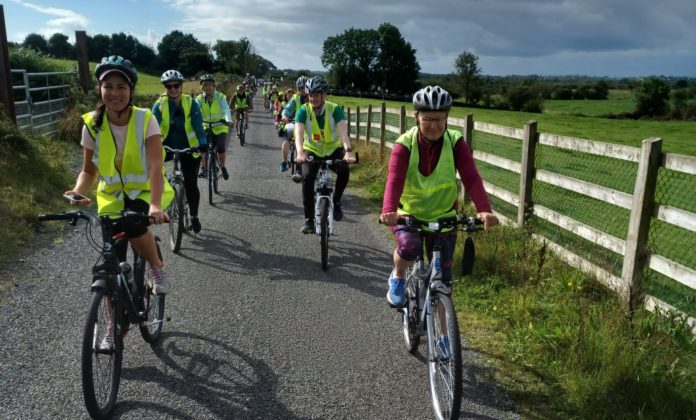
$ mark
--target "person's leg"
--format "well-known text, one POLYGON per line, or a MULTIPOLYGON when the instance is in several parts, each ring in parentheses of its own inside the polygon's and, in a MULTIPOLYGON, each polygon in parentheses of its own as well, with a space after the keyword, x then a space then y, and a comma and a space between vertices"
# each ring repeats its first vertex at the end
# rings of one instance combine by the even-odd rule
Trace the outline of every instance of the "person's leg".
POLYGON ((393 268, 388 280, 388 287, 387 299, 390 304, 397 306, 401 306, 405 304, 405 277, 407 268, 412 265, 422 250, 422 239, 419 233, 408 230, 398 226, 393 226, 392 230, 396 239, 397 245, 393 253, 393 268))
MULTIPOLYGON (((332 169, 336 174, 336 181, 333 199, 334 209, 334 220, 339 221, 343 220, 343 213, 341 203, 341 199, 349 181, 350 171, 346 162, 342 161, 341 163, 332 165, 332 169)), ((342 159, 345 153, 342 148, 338 148, 331 156, 332 159, 342 159)))
POLYGON ((226 141, 227 133, 222 133, 215 136, 219 163, 222 174, 224 179, 226 180, 230 177, 226 168, 226 151, 227 145, 226 141))

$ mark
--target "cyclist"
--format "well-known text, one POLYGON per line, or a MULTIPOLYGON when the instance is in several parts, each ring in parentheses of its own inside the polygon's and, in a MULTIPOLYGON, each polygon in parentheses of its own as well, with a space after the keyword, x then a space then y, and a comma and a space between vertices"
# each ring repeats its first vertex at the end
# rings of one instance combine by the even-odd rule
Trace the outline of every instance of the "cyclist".
MULTIPOLYGON (((440 218, 456 215, 457 187, 456 173, 458 172, 465 188, 477 208, 477 217, 483 221, 485 230, 496 224, 498 219, 492 212, 488 197, 468 146, 460 132, 447 128, 447 117, 452 104, 452 96, 439 86, 427 86, 414 94, 413 101, 415 112, 416 126, 398 138, 391 154, 380 220, 392 230, 397 243, 393 256, 394 267, 389 277, 388 302, 395 306, 405 305, 405 272, 408 267, 413 264, 422 248, 422 240, 420 235, 396 224, 398 216, 411 215, 422 221, 435 221, 440 218)), ((451 281, 452 258, 457 237, 455 229, 444 240, 441 252, 443 280, 451 281)), ((425 234, 426 246, 430 247, 432 238, 425 234)))
POLYGON ((253 111, 253 106, 250 95, 248 92, 248 84, 246 88, 241 84, 236 87, 236 93, 231 98, 229 103, 231 109, 234 114, 235 129, 239 138, 239 131, 236 129, 240 119, 240 114, 243 112, 245 124, 244 128, 248 130, 248 114, 253 111))
MULTIPOLYGON (((306 87, 310 102, 304 104, 297 110, 295 120, 295 141, 297 152, 296 162, 303 165, 302 171, 305 176, 302 182, 303 203, 305 216, 305 222, 301 228, 301 233, 313 233, 315 228, 314 223, 314 183, 319 166, 315 163, 311 164, 306 163, 309 155, 321 158, 334 159, 342 159, 349 163, 355 162, 355 157, 352 150, 347 130, 347 125, 343 108, 334 103, 327 101, 328 83, 322 76, 315 76, 307 80, 306 87)), ((343 218, 340 200, 349 180, 349 170, 347 165, 335 165, 331 168, 337 175, 334 194, 334 220, 339 221, 343 218)))
MULTIPOLYGON (((183 76, 178 70, 166 70, 161 77, 161 82, 167 91, 153 105, 152 112, 160 125, 162 136, 165 145, 175 149, 198 148, 204 149, 208 146, 203 126, 200 105, 190 95, 182 93, 183 76)), ((196 233, 200 232, 201 226, 198 216, 200 194, 197 184, 197 177, 200 160, 200 153, 194 153, 193 155, 185 154, 180 155, 181 170, 184 178, 184 184, 191 217, 191 229, 196 233)), ((173 159, 171 153, 167 153, 165 161, 173 159)))
POLYGON ((278 97, 280 96, 278 86, 275 84, 273 84, 268 94, 269 103, 269 107, 268 110, 271 114, 273 111, 274 104, 278 97))
MULTIPOLYGON (((82 131, 83 165, 73 189, 64 194, 84 194, 91 189, 96 178, 100 178, 96 194, 98 215, 110 215, 126 210, 149 214, 153 224, 161 224, 168 219, 162 208, 169 207, 175 192, 163 176, 162 155, 163 148, 159 125, 150 110, 133 106, 134 90, 138 76, 136 69, 129 60, 116 55, 103 58, 94 70, 101 99, 96 110, 82 115, 84 123, 82 131)), ((126 237, 136 250, 147 259, 150 265, 149 275, 155 280, 155 293, 166 293, 170 286, 165 274, 165 267, 157 252, 154 236, 146 226, 124 226, 126 237)), ((92 201, 87 198, 70 204, 87 207, 92 201)), ((124 261, 127 249, 125 241, 117 254, 124 261)))
MULTIPOLYGON (((281 120, 285 125, 287 135, 286 139, 281 146, 283 153, 283 157, 287 158, 289 147, 289 142, 293 141, 294 133, 294 123, 296 111, 299 108, 308 101, 308 96, 306 92, 306 83, 308 79, 306 76, 300 76, 296 81, 295 85, 297 89, 297 91, 288 102, 281 114, 281 120)), ((292 180, 297 183, 302 182, 302 176, 299 168, 292 176, 292 180)))
MULTIPOLYGON (((224 179, 226 180, 230 177, 225 166, 225 160, 227 143, 226 139, 228 131, 228 126, 232 125, 232 118, 226 97, 223 93, 216 90, 215 79, 211 74, 205 74, 200 77, 200 83, 202 86, 203 92, 196 97, 201 107, 204 123, 208 122, 212 122, 212 132, 213 134, 211 147, 216 147, 220 164, 220 168, 224 179)), ((202 165, 199 177, 206 178, 206 165, 207 159, 204 154, 201 161, 202 165)), ((204 124, 204 129, 208 130, 207 124, 204 124)))

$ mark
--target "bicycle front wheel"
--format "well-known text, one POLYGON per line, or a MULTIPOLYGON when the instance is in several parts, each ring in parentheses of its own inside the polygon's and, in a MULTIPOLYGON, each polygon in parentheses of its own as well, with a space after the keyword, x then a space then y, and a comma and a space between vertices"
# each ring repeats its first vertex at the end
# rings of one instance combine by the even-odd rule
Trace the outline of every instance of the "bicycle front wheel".
POLYGON ((418 324, 417 291, 416 277, 412 273, 416 266, 413 266, 408 269, 406 277, 407 279, 405 292, 407 301, 405 306, 402 310, 402 323, 404 342, 407 349, 411 354, 415 354, 420 342, 420 336, 417 331, 418 324))
POLYGON ((170 208, 169 216, 170 215, 169 231, 170 235, 170 249, 175 253, 179 251, 181 244, 183 233, 185 229, 185 192, 183 186, 180 182, 175 182, 172 184, 175 194, 175 199, 170 208))
POLYGON ((295 160, 296 156, 296 151, 294 145, 291 145, 289 152, 289 163, 290 173, 291 175, 295 173, 296 168, 296 164, 295 160))
POLYGON ((329 204, 327 198, 321 198, 320 205, 320 221, 321 253, 321 265, 323 270, 328 270, 328 253, 329 231, 329 225, 328 221, 329 213, 329 204))
POLYGON ((438 419, 455 419, 459 417, 462 389, 462 361, 460 337, 456 315, 451 298, 447 295, 436 293, 431 298, 429 311, 426 317, 428 344, 428 359, 430 386, 434 412, 438 419))
POLYGON ((240 129, 239 127, 240 133, 240 145, 243 146, 245 145, 245 123, 246 123, 244 119, 241 119, 240 122, 240 129))
MULTIPOLYGON (((155 294, 153 278, 146 274, 148 265, 144 256, 138 255, 135 263, 134 271, 135 281, 139 284, 143 285, 141 297, 143 303, 140 307, 145 315, 145 319, 140 322, 139 327, 142 336, 145 341, 149 343, 156 343, 160 337, 164 320, 165 304, 165 294, 155 294)), ((158 243, 156 243, 157 251, 160 259, 162 259, 161 251, 158 243)))
POLYGON ((93 298, 84 332, 82 347, 82 384, 85 403, 88 413, 94 418, 108 418, 114 408, 119 388, 122 362, 122 349, 117 328, 117 310, 116 305, 111 304, 110 299, 102 290, 98 290, 93 293, 93 298))
POLYGON ((208 182, 209 200, 209 204, 213 206, 213 198, 215 186, 217 174, 216 155, 215 153, 211 153, 208 158, 207 165, 208 166, 207 170, 208 182))

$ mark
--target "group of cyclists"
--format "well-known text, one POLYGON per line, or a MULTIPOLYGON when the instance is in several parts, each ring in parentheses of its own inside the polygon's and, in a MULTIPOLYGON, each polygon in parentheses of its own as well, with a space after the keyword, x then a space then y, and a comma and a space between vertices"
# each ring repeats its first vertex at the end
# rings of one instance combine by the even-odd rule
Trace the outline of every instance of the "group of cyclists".
MULTIPOLYGON (((182 92, 184 77, 178 70, 167 70, 160 76, 165 92, 150 109, 134 107, 133 96, 138 77, 136 69, 130 61, 119 56, 109 56, 102 59, 95 69, 101 99, 95 110, 83 115, 84 126, 82 132, 83 164, 74 188, 64 194, 86 194, 99 176, 96 197, 98 215, 116 213, 125 209, 149 214, 153 224, 162 224, 168 219, 165 211, 175 195, 165 176, 163 144, 179 149, 191 148, 201 152, 210 147, 217 147, 223 179, 228 179, 225 154, 229 127, 235 126, 241 113, 247 125, 257 82, 248 76, 228 102, 225 94, 217 90, 214 77, 207 73, 200 78, 202 92, 195 98, 182 92)), ((497 223, 470 150, 461 133, 447 128, 447 117, 452 104, 452 95, 438 86, 427 86, 413 95, 416 126, 399 137, 391 154, 380 220, 392 230, 396 243, 393 255, 393 268, 388 277, 387 301, 394 306, 405 305, 404 278, 407 267, 413 263, 423 246, 432 244, 428 234, 423 237, 397 224, 398 217, 409 215, 426 222, 457 213, 457 172, 487 229, 497 223)), ((294 141, 298 171, 290 178, 301 185, 305 220, 300 229, 302 233, 314 233, 314 185, 319 159, 341 159, 347 163, 355 163, 344 108, 326 99, 330 88, 322 76, 300 76, 295 83, 295 88, 281 93, 277 86, 264 84, 262 93, 271 111, 275 111, 282 155, 281 172, 286 172, 289 144, 294 141)), ((157 255, 153 234, 145 226, 126 230, 127 237, 138 252, 148 260, 157 293, 166 293, 170 287, 162 260, 157 255)), ((200 232, 198 178, 207 176, 204 163, 197 177, 198 169, 205 154, 181 155, 181 163, 193 232, 200 232)), ((343 220, 341 199, 351 176, 347 165, 335 165, 331 168, 337 174, 334 198, 334 221, 343 220)), ((454 230, 442 250, 443 278, 448 280, 457 236, 454 230)), ((91 199, 85 198, 70 202, 79 206, 90 205, 91 199)))

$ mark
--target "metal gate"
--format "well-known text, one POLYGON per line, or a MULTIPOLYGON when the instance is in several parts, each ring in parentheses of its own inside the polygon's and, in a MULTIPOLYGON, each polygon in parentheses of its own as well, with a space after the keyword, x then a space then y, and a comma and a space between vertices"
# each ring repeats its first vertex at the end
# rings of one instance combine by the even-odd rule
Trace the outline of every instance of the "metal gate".
POLYGON ((29 130, 34 134, 47 135, 57 131, 58 123, 63 112, 67 107, 68 92, 77 76, 77 72, 51 72, 29 73, 25 70, 11 70, 15 99, 24 97, 24 100, 15 101, 16 117, 17 125, 20 129, 29 130), (20 84, 13 84, 21 80, 20 84))

